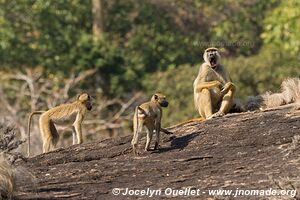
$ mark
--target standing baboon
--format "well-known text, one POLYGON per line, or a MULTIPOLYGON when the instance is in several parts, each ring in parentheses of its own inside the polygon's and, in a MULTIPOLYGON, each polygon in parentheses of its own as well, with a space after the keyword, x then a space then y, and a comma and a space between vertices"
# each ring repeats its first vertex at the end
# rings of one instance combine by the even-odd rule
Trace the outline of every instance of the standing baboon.
POLYGON ((152 97, 150 101, 142 104, 141 105, 136 107, 133 119, 133 125, 134 133, 133 138, 131 143, 133 148, 133 152, 135 156, 137 153, 137 146, 139 138, 139 133, 142 131, 143 127, 146 127, 147 133, 147 139, 145 149, 145 151, 148 151, 149 149, 153 134, 154 130, 156 135, 156 139, 154 149, 158 149, 160 137, 161 124, 162 112, 162 107, 166 107, 168 106, 168 102, 163 94, 157 93, 152 96, 152 97))
POLYGON ((86 93, 81 93, 77 98, 77 100, 71 103, 63 104, 56 107, 52 108, 47 111, 35 111, 30 114, 28 122, 28 156, 30 156, 30 131, 31 119, 33 115, 37 114, 41 114, 39 121, 39 125, 42 138, 43 142, 43 153, 47 152, 51 149, 55 147, 56 143, 58 142, 59 136, 57 131, 55 127, 55 124, 63 125, 72 124, 73 132, 73 145, 75 142, 77 136, 77 144, 82 144, 82 130, 81 125, 87 110, 92 110, 91 97, 86 93))

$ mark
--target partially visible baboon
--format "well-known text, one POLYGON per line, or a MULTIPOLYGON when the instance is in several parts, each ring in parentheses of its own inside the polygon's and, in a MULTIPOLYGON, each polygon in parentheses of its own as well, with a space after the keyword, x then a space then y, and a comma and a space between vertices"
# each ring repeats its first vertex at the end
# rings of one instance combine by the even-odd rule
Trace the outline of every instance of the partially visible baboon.
POLYGON ((160 93, 155 93, 152 97, 150 101, 142 104, 141 105, 136 107, 133 119, 133 125, 134 133, 133 138, 131 142, 133 149, 134 156, 135 155, 137 155, 137 146, 139 138, 139 135, 143 128, 144 127, 146 127, 147 135, 147 139, 145 149, 146 152, 150 149, 150 145, 152 138, 154 130, 156 135, 155 147, 154 145, 154 150, 158 149, 159 145, 160 135, 161 125, 162 111, 162 107, 167 107, 168 105, 168 101, 166 100, 166 96, 160 93))
POLYGON ((73 132, 73 144, 76 144, 76 136, 77 138, 77 144, 82 144, 82 130, 81 125, 87 110, 92 110, 91 97, 87 93, 83 93, 77 96, 77 100, 71 103, 63 104, 56 107, 52 108, 47 111, 35 111, 30 114, 28 122, 28 156, 30 156, 30 128, 32 116, 36 114, 42 114, 39 120, 39 124, 41 135, 43 142, 43 153, 47 152, 51 149, 53 149, 58 141, 59 137, 55 124, 64 125, 72 124, 73 132))
POLYGON ((12 198, 15 186, 15 182, 14 171, 11 165, 4 159, 3 155, 0 155, 0 199, 10 199, 12 198))
POLYGON ((233 97, 235 93, 236 87, 232 82, 228 72, 227 71, 224 66, 220 64, 221 57, 219 53, 217 48, 209 48, 204 51, 203 57, 205 62, 200 66, 199 72, 193 84, 194 88, 194 98, 195 106, 199 113, 202 118, 207 119, 218 117, 225 115, 230 110, 234 103, 233 97))
POLYGON ((281 87, 281 92, 279 93, 274 93, 268 92, 262 95, 255 96, 249 97, 246 103, 246 109, 249 110, 256 110, 258 109, 263 110, 269 108, 277 107, 283 105, 293 103, 300 103, 300 79, 298 78, 288 78, 282 82, 281 87))

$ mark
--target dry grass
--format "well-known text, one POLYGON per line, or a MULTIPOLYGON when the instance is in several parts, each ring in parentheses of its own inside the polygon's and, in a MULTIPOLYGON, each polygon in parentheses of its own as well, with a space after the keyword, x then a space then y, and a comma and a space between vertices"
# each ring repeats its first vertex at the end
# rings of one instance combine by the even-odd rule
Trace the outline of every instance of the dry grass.
POLYGON ((296 194, 295 196, 291 196, 287 195, 288 196, 284 196, 278 195, 280 196, 275 196, 269 197, 269 200, 300 200, 300 177, 292 178, 287 178, 289 177, 284 178, 274 179, 273 177, 269 177, 270 180, 273 184, 275 190, 275 187, 280 190, 296 190, 296 194))
POLYGON ((0 199, 12 199, 13 194, 15 185, 15 180, 13 167, 7 162, 3 155, 0 158, 0 199))
POLYGON ((13 164, 17 159, 25 159, 24 155, 14 151, 25 141, 18 140, 15 132, 13 128, 4 124, 5 123, 0 123, 0 199, 13 199, 14 194, 16 191, 16 183, 18 179, 23 177, 23 175, 27 175, 25 176, 29 178, 27 170, 19 168, 15 168, 13 164))
POLYGON ((286 152, 285 157, 287 157, 291 155, 298 147, 299 149, 300 139, 300 135, 294 135, 293 139, 292 140, 292 141, 283 152, 286 152))

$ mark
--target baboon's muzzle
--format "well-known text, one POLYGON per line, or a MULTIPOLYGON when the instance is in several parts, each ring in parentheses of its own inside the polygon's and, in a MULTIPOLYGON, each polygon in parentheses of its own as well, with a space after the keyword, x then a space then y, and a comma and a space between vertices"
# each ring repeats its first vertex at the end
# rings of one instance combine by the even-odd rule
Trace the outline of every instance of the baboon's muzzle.
POLYGON ((215 67, 217 63, 217 59, 216 55, 210 55, 209 58, 210 65, 213 67, 215 67))
POLYGON ((91 111, 90 110, 92 109, 92 105, 91 104, 87 104, 86 106, 87 110, 91 111))
POLYGON ((169 104, 167 101, 163 101, 159 104, 163 107, 168 107, 168 103, 169 104))

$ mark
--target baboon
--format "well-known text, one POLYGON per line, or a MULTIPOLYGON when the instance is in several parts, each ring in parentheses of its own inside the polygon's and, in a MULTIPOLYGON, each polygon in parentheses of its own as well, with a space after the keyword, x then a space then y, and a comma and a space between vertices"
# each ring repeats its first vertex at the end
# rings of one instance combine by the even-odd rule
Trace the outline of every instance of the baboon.
POLYGON ((136 107, 133 119, 133 127, 134 133, 133 138, 131 142, 133 150, 134 155, 138 154, 137 150, 137 146, 139 138, 139 133, 142 131, 143 127, 146 127, 147 135, 147 139, 146 143, 145 150, 146 151, 150 150, 150 145, 152 138, 154 130, 156 135, 155 147, 154 145, 154 150, 158 149, 159 145, 160 135, 161 125, 162 111, 162 107, 168 107, 168 101, 166 100, 166 96, 160 93, 155 93, 152 97, 150 101, 142 104, 141 105, 136 107))
POLYGON ((282 82, 281 87, 281 92, 279 93, 274 93, 268 92, 262 95, 255 96, 249 97, 246 103, 246 109, 249 110, 256 110, 258 109, 263 110, 269 108, 277 107, 283 105, 293 103, 300 103, 300 79, 298 78, 288 78, 282 82))
POLYGON ((235 93, 236 87, 232 82, 230 77, 227 71, 224 66, 220 64, 221 57, 219 53, 217 48, 209 48, 204 51, 203 57, 205 62, 200 66, 199 72, 195 80, 193 85, 194 89, 194 100, 195 106, 198 111, 202 119, 208 119, 222 116, 228 113, 228 112, 234 104, 233 99, 235 93))
POLYGON ((4 159, 3 155, 0 155, 0 199, 10 199, 12 198, 15 186, 15 180, 13 167, 4 159))
POLYGON ((203 56, 205 62, 200 66, 198 74, 193 84, 194 94, 194 100, 195 106, 198 112, 199 112, 200 118, 196 118, 185 121, 168 128, 173 128, 192 122, 199 122, 216 117, 222 116, 226 114, 230 111, 237 112, 241 112, 245 111, 245 109, 241 102, 233 98, 236 90, 235 86, 232 82, 230 77, 227 71, 224 66, 220 64, 221 57, 219 53, 217 48, 211 48, 205 49, 203 56))
POLYGON ((43 142, 43 154, 54 148, 58 141, 59 137, 55 124, 63 125, 72 124, 73 136, 73 144, 76 144, 75 140, 77 139, 77 144, 82 144, 82 130, 81 125, 87 110, 92 110, 91 97, 87 93, 83 93, 77 96, 77 100, 71 103, 66 103, 50 109, 47 111, 35 111, 30 114, 28 121, 28 156, 30 156, 30 128, 32 116, 36 114, 42 114, 39 119, 39 126, 41 135, 43 142))

